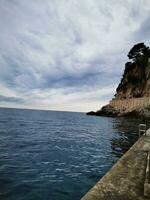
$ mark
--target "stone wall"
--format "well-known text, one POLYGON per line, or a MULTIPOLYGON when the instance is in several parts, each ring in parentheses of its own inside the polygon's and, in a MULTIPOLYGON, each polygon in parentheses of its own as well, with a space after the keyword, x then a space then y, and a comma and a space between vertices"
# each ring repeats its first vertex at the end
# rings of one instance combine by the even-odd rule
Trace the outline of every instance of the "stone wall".
POLYGON ((150 106, 150 97, 144 97, 140 98, 134 98, 122 100, 111 100, 109 103, 111 106, 118 110, 126 112, 124 111, 131 111, 138 108, 142 108, 145 107, 150 106))

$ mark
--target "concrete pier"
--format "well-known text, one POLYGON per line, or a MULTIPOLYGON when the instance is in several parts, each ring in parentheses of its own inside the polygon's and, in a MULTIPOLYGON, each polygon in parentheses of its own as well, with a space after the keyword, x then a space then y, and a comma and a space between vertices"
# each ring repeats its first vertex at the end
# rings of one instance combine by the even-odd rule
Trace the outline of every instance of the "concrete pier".
POLYGON ((149 171, 149 159, 148 152, 150 149, 150 129, 146 131, 146 134, 141 137, 125 154, 110 170, 87 194, 80 200, 145 200, 149 199, 150 200, 150 180, 148 180, 149 174, 148 169, 149 171))

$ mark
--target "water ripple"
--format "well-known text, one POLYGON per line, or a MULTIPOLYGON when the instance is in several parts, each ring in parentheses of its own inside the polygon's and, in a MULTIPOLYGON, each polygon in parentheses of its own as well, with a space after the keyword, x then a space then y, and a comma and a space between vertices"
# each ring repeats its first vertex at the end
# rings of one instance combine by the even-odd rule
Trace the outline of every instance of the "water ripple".
POLYGON ((8 109, 1 109, 0 116, 0 199, 5 200, 38 200, 49 199, 50 196, 52 200, 75 200, 80 199, 83 194, 90 189, 91 186, 98 181, 117 160, 133 143, 136 139, 138 135, 130 133, 135 133, 136 128, 138 122, 129 121, 121 119, 117 120, 117 119, 87 116, 83 113, 58 112, 8 109))

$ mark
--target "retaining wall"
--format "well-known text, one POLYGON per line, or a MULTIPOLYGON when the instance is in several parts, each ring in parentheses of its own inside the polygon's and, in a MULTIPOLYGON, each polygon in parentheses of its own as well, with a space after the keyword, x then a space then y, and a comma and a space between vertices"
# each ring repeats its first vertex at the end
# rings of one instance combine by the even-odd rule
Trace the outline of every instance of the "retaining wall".
POLYGON ((124 111, 127 110, 133 110, 137 108, 145 107, 150 106, 150 97, 144 97, 140 98, 134 98, 122 100, 112 100, 108 103, 116 109, 119 109, 124 111))
POLYGON ((150 199, 150 195, 148 198, 149 193, 147 194, 145 193, 147 188, 145 188, 146 166, 147 168, 147 153, 150 149, 150 129, 149 129, 146 134, 141 137, 130 149, 110 170, 87 194, 80 200, 145 200, 150 199))

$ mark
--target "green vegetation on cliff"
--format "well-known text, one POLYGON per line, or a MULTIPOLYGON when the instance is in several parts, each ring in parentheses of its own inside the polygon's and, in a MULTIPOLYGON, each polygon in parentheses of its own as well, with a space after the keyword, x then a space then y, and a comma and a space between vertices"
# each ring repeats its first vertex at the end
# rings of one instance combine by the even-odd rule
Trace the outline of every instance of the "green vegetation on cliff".
POLYGON ((150 96, 150 62, 149 64, 150 51, 149 47, 145 46, 145 44, 143 43, 139 43, 135 45, 134 45, 130 51, 129 50, 128 56, 131 61, 126 63, 124 73, 120 83, 116 90, 116 94, 115 95, 116 99, 122 99, 135 98, 147 96, 150 96))

